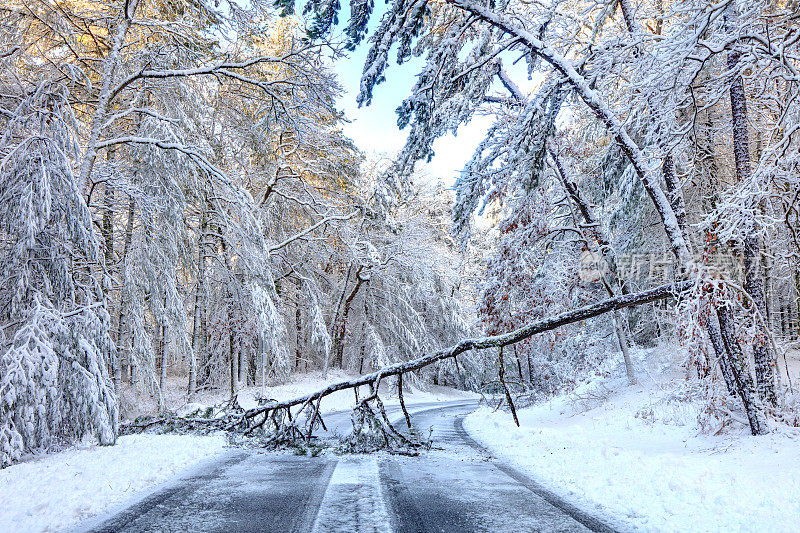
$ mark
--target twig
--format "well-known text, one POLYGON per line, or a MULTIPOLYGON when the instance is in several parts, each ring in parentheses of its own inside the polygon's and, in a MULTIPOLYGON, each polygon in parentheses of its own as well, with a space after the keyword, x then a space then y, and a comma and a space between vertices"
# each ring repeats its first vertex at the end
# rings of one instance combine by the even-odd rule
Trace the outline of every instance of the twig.
POLYGON ((506 399, 509 406, 515 423, 518 428, 520 426, 515 407, 509 390, 505 382, 504 375, 503 347, 501 345, 498 350, 499 364, 499 378, 501 383, 504 390, 506 399))
POLYGON ((410 430, 412 428, 410 417, 405 405, 404 400, 403 393, 402 372, 397 377, 399 402, 406 421, 407 426, 410 430))

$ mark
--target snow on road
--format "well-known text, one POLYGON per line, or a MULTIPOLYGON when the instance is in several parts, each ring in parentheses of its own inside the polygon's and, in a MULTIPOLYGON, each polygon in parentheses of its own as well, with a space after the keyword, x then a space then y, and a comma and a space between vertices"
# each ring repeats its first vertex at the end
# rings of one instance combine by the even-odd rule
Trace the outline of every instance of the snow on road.
POLYGON ((82 520, 96 515, 113 505, 130 499, 143 490, 163 482, 194 463, 221 453, 226 441, 223 436, 202 437, 182 435, 133 435, 119 438, 115 446, 78 448, 37 458, 0 470, 0 531, 17 532, 38 532, 62 530, 82 520))
POLYGON ((748 531, 796 532, 800 526, 800 430, 785 427, 767 436, 751 437, 744 427, 715 436, 701 432, 697 425, 698 405, 677 395, 685 376, 669 374, 669 368, 677 368, 669 351, 641 351, 638 364, 641 385, 628 387, 621 377, 590 384, 574 393, 519 411, 521 428, 516 428, 509 414, 484 408, 466 418, 464 427, 496 456, 529 473, 557 493, 582 505, 588 511, 611 517, 625 529, 648 531, 748 531))
MULTIPOLYGON (((111 506, 125 501, 167 480, 198 461, 220 454, 226 442, 223 435, 208 437, 180 435, 134 435, 119 438, 116 445, 109 447, 89 446, 33 458, 0 471, 0 531, 36 532, 61 530, 105 511, 111 506)), ((319 371, 295 377, 287 383, 266 388, 250 387, 242 391, 241 403, 249 407, 256 405, 255 397, 261 395, 282 400, 300 396, 320 389, 330 383, 353 377, 338 371, 331 371, 325 379, 319 371)), ((476 397, 475 395, 442 387, 432 387, 427 391, 407 392, 406 401, 410 407, 420 403, 476 397)), ((187 412, 227 399, 222 391, 212 395, 199 396, 200 403, 180 407, 186 399, 176 393, 171 399, 171 407, 187 412)), ((323 412, 349 409, 354 404, 352 391, 343 391, 323 400, 323 412)), ((389 397, 386 403, 390 406, 397 403, 397 398, 389 397)), ((373 480, 366 485, 374 488, 373 480)), ((349 415, 345 419, 349 429, 349 415)))
POLYGON ((391 533, 389 517, 385 506, 380 483, 376 456, 357 455, 340 458, 332 474, 312 530, 313 533, 321 533, 335 531, 347 531, 355 533, 391 533))
POLYGON ((449 402, 413 410, 420 428, 431 427, 437 448, 416 457, 389 454, 323 455, 315 457, 266 452, 254 449, 238 450, 226 455, 228 459, 195 472, 127 508, 88 525, 90 531, 150 532, 165 531, 273 531, 389 533, 393 531, 454 531, 491 533, 526 531, 586 531, 584 524, 597 531, 607 531, 602 526, 534 490, 524 477, 497 466, 472 447, 458 423, 463 415, 474 409, 474 402, 449 402))

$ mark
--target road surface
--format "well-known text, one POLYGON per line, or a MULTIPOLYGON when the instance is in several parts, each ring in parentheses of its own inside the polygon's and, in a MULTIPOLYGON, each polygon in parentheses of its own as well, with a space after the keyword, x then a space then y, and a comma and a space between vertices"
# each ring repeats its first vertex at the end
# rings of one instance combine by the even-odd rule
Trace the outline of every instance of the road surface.
MULTIPOLYGON (((235 449, 191 475, 180 479, 114 515, 83 526, 79 531, 106 532, 194 531, 215 532, 465 532, 540 531, 545 532, 614 531, 601 522, 564 502, 515 470, 490 458, 465 432, 461 424, 464 416, 475 409, 475 402, 451 402, 416 406, 412 410, 412 422, 425 434, 431 429, 435 449, 414 457, 381 454, 336 456, 332 454, 311 457, 247 449, 235 449)), ((349 414, 326 415, 326 423, 331 431, 345 432, 349 424, 349 414)))

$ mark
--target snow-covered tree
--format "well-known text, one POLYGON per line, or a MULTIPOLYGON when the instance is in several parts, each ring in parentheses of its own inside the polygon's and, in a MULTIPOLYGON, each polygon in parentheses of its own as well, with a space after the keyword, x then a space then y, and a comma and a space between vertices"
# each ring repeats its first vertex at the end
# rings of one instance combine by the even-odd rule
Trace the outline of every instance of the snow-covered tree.
MULTIPOLYGON (((628 241, 627 253, 650 253, 654 248, 668 251, 673 257, 663 270, 669 275, 707 279, 719 274, 709 262, 735 256, 745 265, 741 279, 725 271, 723 284, 738 287, 734 293, 701 283, 696 297, 717 308, 703 322, 704 334, 693 342, 710 343, 718 366, 736 371, 736 390, 754 433, 766 432, 765 406, 775 405, 774 361, 766 315, 773 306, 767 302, 762 248, 771 228, 791 226, 794 186, 775 176, 787 174, 778 168, 789 161, 795 129, 794 101, 796 60, 792 7, 779 2, 633 2, 626 0, 585 4, 509 2, 398 0, 389 6, 371 38, 358 101, 367 105, 388 75, 389 53, 396 45, 398 63, 419 55, 425 59, 412 93, 398 110, 398 125, 409 127, 409 137, 397 161, 388 174, 401 183, 408 180, 416 161, 432 157, 433 140, 468 122, 477 112, 493 114, 496 121, 459 180, 455 214, 458 230, 465 236, 470 218, 485 201, 503 201, 503 195, 540 188, 548 141, 560 128, 585 133, 582 149, 591 146, 603 187, 600 223, 609 243, 628 241), (642 231, 631 220, 654 224, 659 232, 642 231), (748 360, 752 360, 755 382, 749 381, 748 360), (738 294, 746 303, 739 306, 731 295, 738 294), (752 172, 753 153, 760 162, 752 172), (711 291, 716 296, 703 300, 703 293, 711 291), (719 122, 708 124, 708 114, 719 122)), ((371 11, 354 4, 348 33, 354 42, 360 39, 371 11)), ((580 185, 598 191, 598 183, 585 184, 581 176, 580 185)))
POLYGON ((47 78, 35 84, 15 81, 9 70, 4 68, 0 146, 0 275, 4 279, 0 293, 4 304, 0 312, 0 459, 4 467, 28 451, 50 448, 91 434, 104 444, 114 443, 118 422, 117 404, 107 368, 115 356, 102 282, 100 242, 72 165, 79 150, 78 131, 66 84, 47 78))

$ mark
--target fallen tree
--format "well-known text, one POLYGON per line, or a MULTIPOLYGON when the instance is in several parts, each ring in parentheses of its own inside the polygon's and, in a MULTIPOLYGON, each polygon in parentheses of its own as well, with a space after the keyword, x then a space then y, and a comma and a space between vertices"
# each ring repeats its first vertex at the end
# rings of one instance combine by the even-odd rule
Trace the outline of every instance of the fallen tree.
POLYGON ((354 391, 356 400, 353 419, 355 439, 368 435, 372 446, 378 446, 382 440, 383 446, 390 449, 395 445, 414 448, 416 444, 397 431, 389 421, 378 393, 382 380, 397 376, 397 387, 401 408, 409 425, 410 419, 403 400, 402 375, 444 360, 453 359, 469 350, 499 348, 517 343, 534 335, 569 324, 599 316, 606 313, 673 297, 695 286, 696 281, 687 280, 663 285, 640 292, 621 295, 528 324, 521 328, 504 334, 463 340, 459 343, 416 359, 391 365, 351 380, 334 383, 320 390, 294 399, 282 401, 271 400, 256 408, 249 409, 233 408, 222 416, 185 418, 166 417, 126 426, 125 431, 129 433, 143 430, 159 424, 170 424, 174 428, 224 430, 249 435, 267 435, 265 443, 274 445, 292 443, 301 440, 310 441, 318 424, 325 427, 319 406, 323 398, 338 391, 350 389, 354 391), (361 386, 369 386, 369 395, 359 400, 358 391, 361 386), (300 406, 293 414, 292 409, 300 406))

